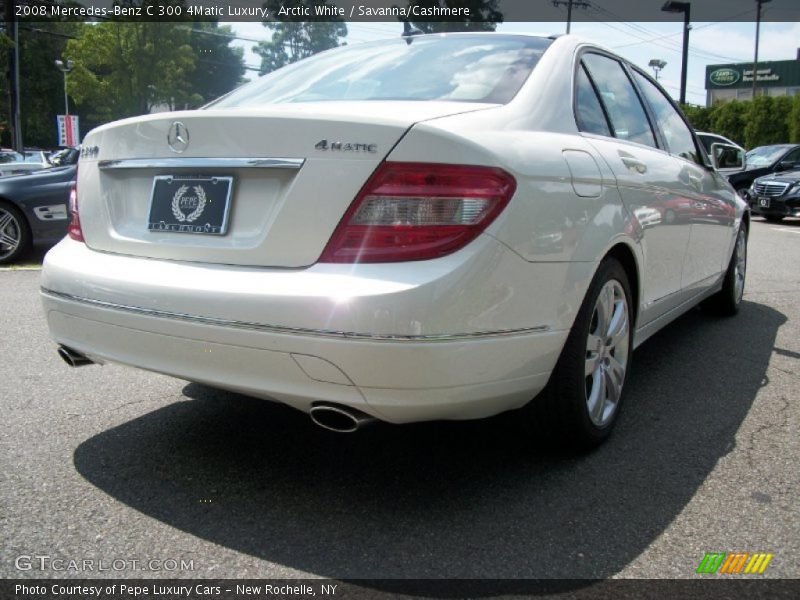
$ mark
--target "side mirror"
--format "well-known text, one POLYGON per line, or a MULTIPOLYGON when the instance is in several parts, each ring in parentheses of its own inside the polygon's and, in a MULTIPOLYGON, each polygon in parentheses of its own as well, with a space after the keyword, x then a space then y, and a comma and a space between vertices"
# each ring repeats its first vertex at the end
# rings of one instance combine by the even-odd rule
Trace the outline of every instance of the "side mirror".
POLYGON ((711 144, 711 151, 710 153, 713 165, 717 169, 735 169, 740 170, 744 168, 745 162, 744 152, 739 148, 730 144, 718 143, 711 144))
POLYGON ((782 161, 777 164, 775 171, 786 171, 791 170, 795 168, 795 163, 794 163, 790 161, 782 161))

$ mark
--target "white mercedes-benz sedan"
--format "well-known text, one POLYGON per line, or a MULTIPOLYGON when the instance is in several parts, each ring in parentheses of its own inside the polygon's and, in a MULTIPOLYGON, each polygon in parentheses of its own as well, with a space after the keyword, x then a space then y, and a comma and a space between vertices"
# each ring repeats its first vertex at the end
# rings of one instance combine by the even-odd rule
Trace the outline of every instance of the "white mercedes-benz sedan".
POLYGON ((743 294, 749 216, 745 204, 712 165, 675 103, 643 70, 573 35, 553 38, 497 34, 450 34, 407 37, 339 48, 275 71, 199 110, 148 115, 103 125, 86 135, 71 201, 69 235, 47 254, 40 288, 50 331, 68 364, 120 363, 291 405, 329 429, 351 432, 372 419, 396 423, 441 419, 475 419, 518 408, 535 432, 586 447, 604 440, 617 419, 634 348, 663 326, 700 302, 723 313, 735 314, 743 294))

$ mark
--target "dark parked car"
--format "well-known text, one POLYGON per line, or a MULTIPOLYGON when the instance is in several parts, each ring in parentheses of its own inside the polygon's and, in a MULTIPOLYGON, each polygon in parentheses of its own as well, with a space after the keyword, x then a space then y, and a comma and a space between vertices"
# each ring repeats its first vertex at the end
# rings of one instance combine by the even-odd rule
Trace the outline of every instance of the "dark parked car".
POLYGON ((749 191, 751 208, 753 214, 762 216, 772 222, 779 222, 785 217, 800 217, 800 170, 767 175, 756 179, 749 191))
POLYGON ((785 144, 761 146, 748 151, 746 155, 746 170, 728 175, 728 179, 732 186, 746 199, 750 201, 747 192, 755 179, 759 177, 773 173, 800 169, 800 145, 785 144))
POLYGON ((59 156, 56 166, 27 174, 4 177, 0 180, 0 264, 13 263, 33 245, 52 245, 66 235, 68 220, 68 204, 70 188, 76 177, 78 151, 73 149, 59 156))

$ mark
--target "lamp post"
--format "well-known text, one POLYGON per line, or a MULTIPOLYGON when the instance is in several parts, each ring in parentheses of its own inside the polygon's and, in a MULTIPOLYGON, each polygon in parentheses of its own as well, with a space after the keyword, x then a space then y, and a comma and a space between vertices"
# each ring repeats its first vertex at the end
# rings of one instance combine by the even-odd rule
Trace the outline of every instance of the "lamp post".
POLYGON ((662 6, 661 10, 665 12, 680 13, 684 14, 683 44, 682 55, 681 81, 680 92, 680 104, 686 104, 686 88, 688 57, 688 51, 690 23, 690 11, 691 3, 669 0, 662 6))
POLYGON ((663 60, 659 59, 651 59, 647 65, 652 68, 654 72, 655 79, 658 81, 659 77, 659 72, 666 66, 667 62, 663 60))
POLYGON ((759 45, 760 26, 762 5, 772 0, 756 0, 757 4, 757 12, 756 29, 755 44, 754 59, 752 77, 752 94, 753 100, 755 100, 757 88, 757 69, 759 45))
POLYGON ((69 114, 68 102, 67 87, 67 75, 74 67, 73 61, 69 60, 65 62, 61 60, 57 59, 55 62, 55 66, 60 70, 61 70, 64 76, 64 91, 65 111, 65 115, 68 116, 69 114))

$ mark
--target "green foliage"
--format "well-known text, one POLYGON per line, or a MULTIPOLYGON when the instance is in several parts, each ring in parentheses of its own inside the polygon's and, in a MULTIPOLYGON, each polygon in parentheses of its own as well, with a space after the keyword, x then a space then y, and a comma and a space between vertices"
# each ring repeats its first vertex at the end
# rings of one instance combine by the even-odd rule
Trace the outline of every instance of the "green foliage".
MULTIPOLYGON (((25 146, 49 148, 56 145, 56 115, 64 113, 64 99, 63 76, 53 62, 62 57, 64 49, 69 38, 78 34, 83 24, 53 21, 44 23, 19 23, 20 97, 22 135, 25 146)), ((9 111, 8 81, 4 75, 0 80, 0 94, 4 100, 0 105, 0 126, 2 145, 11 145, 11 121, 9 111)), ((0 39, 0 63, 3 73, 8 69, 9 51, 13 46, 10 39, 4 35, 0 39)))
POLYGON ((692 125, 696 130, 716 133, 724 136, 747 148, 752 148, 763 145, 792 142, 796 143, 800 142, 800 94, 793 97, 779 96, 758 96, 755 101, 732 101, 708 107, 685 105, 682 109, 692 125))
POLYGON ((77 103, 88 110, 90 119, 102 121, 147 113, 155 106, 164 105, 172 109, 186 107, 203 101, 190 87, 189 78, 195 67, 195 60, 190 42, 190 33, 186 25, 158 22, 103 22, 85 28, 81 37, 68 42, 65 54, 76 65, 69 78, 68 91, 77 103))
POLYGON ((745 147, 750 148, 765 145, 786 142, 788 138, 788 133, 786 127, 786 118, 791 108, 791 102, 789 98, 783 97, 759 96, 749 104, 747 115, 747 122, 744 130, 745 136, 745 147))
POLYGON ((271 41, 263 41, 253 48, 254 52, 262 57, 260 73, 264 74, 322 51, 342 45, 341 39, 347 36, 347 26, 341 19, 333 20, 330 16, 314 17, 314 6, 329 5, 328 0, 267 0, 264 4, 271 14, 277 14, 282 6, 285 10, 308 8, 313 16, 307 17, 282 17, 282 22, 263 22, 264 26, 273 31, 271 41))
MULTIPOLYGON (((422 16, 413 21, 414 26, 426 33, 465 31, 494 31, 497 24, 503 22, 503 13, 497 8, 498 0, 445 0, 443 4, 449 7, 458 7, 469 8, 472 18, 466 17, 462 20, 450 20, 446 22, 435 21, 437 17, 433 16, 426 20, 422 16)), ((442 6, 441 0, 410 0, 408 5, 429 8, 442 6)))
POLYGON ((711 120, 712 126, 711 131, 724 136, 744 147, 748 147, 745 143, 745 128, 746 124, 749 119, 749 108, 750 102, 731 101, 723 104, 719 104, 713 107, 712 111, 711 120))
POLYGON ((789 134, 789 138, 788 139, 790 143, 800 143, 800 94, 796 94, 792 100, 792 105, 786 121, 789 134))
POLYGON ((195 22, 193 26, 190 42, 196 63, 195 69, 189 76, 189 88, 201 98, 201 103, 206 103, 225 94, 243 83, 245 70, 242 48, 230 46, 232 32, 230 26, 221 26, 215 22, 195 22))
POLYGON ((680 107, 694 129, 698 131, 710 131, 712 128, 712 108, 708 107, 698 106, 685 104, 680 107))

